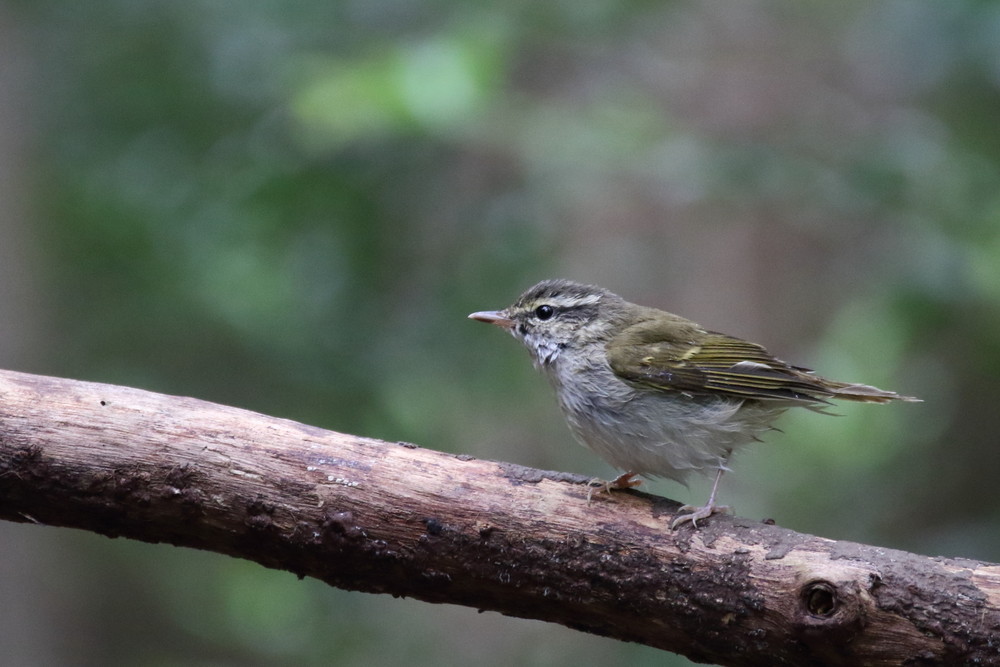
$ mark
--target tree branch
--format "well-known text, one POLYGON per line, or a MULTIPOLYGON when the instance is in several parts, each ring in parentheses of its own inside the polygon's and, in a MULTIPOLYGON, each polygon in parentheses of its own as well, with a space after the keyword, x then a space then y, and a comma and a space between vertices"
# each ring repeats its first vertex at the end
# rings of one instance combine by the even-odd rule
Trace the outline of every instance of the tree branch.
POLYGON ((88 529, 101 534, 210 550, 320 579, 336 587, 458 604, 559 623, 580 630, 675 651, 695 659, 729 665, 791 665, 1000 664, 1000 566, 967 560, 935 558, 810 536, 737 518, 715 516, 698 531, 667 529, 675 502, 633 491, 598 496, 588 505, 584 478, 341 434, 229 407, 122 387, 0 371, 0 519, 88 529))

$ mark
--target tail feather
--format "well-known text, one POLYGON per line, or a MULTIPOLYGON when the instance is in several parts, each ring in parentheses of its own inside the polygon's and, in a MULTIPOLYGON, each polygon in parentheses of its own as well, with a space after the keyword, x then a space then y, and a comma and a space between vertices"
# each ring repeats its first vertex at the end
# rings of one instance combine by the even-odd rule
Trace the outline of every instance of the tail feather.
POLYGON ((898 394, 898 393, 879 389, 873 386, 863 384, 841 383, 827 381, 827 388, 831 391, 832 398, 874 403, 886 403, 896 400, 911 402, 921 402, 922 399, 898 394))

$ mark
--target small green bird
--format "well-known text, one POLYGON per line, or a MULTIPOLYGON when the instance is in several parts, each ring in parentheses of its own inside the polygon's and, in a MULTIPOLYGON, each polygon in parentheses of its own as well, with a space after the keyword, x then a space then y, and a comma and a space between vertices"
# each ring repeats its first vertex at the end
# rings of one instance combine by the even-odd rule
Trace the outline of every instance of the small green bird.
POLYGON ((729 508, 715 505, 719 482, 734 450, 772 429, 772 423, 789 408, 799 406, 821 411, 831 398, 874 403, 920 400, 863 384, 831 381, 773 357, 760 345, 708 330, 687 319, 653 308, 633 304, 600 287, 563 280, 545 280, 525 291, 513 305, 503 310, 472 313, 469 318, 503 327, 526 346, 537 368, 542 370, 552 385, 571 431, 582 443, 625 474, 606 484, 606 489, 638 486, 635 476, 664 477, 683 482, 690 472, 716 473, 707 505, 682 507, 671 528, 690 522, 697 528, 697 522, 729 508))

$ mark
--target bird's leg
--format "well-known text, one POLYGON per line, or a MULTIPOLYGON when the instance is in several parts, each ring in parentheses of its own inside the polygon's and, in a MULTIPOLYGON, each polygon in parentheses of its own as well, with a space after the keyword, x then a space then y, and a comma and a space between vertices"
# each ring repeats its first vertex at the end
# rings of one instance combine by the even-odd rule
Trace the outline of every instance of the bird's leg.
POLYGON ((725 465, 731 453, 731 450, 720 464, 712 487, 708 501, 704 506, 700 507, 689 505, 685 505, 679 508, 679 512, 687 512, 687 514, 680 514, 675 517, 671 523, 672 531, 690 520, 693 527, 697 529, 697 521, 705 519, 716 513, 725 513, 730 511, 729 506, 716 506, 715 501, 718 488, 721 479, 726 469, 725 465))
POLYGON ((635 487, 641 485, 642 480, 634 478, 639 474, 635 472, 630 471, 623 473, 613 480, 609 481, 596 478, 590 480, 587 500, 589 505, 595 491, 601 491, 610 494, 613 489, 626 489, 635 487))

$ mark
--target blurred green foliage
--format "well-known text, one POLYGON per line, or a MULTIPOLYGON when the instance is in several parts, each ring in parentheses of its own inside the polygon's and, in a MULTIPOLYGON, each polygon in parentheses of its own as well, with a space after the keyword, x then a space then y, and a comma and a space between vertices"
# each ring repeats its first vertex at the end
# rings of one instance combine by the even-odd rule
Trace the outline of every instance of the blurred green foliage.
MULTIPOLYGON (((30 305, 46 330, 25 370, 187 394, 349 432, 539 466, 605 475, 612 472, 571 442, 544 384, 513 340, 463 319, 468 311, 504 306, 536 278, 561 276, 585 280, 766 344, 781 356, 839 379, 864 381, 927 399, 921 405, 840 407, 843 418, 790 415, 770 442, 741 455, 723 490, 740 511, 809 532, 919 551, 1000 561, 1000 497, 996 493, 1000 335, 1000 6, 978 2, 713 3, 600 0, 492 4, 390 0, 228 3, 205 0, 41 0, 0 5, 0 22, 14 39, 31 111, 18 120, 30 136, 35 275, 44 298, 30 305)), ((16 525, 5 539, 60 555, 26 562, 28 580, 59 581, 58 603, 42 601, 32 635, 48 643, 49 655, 74 664, 573 664, 610 660, 662 665, 669 655, 538 624, 339 591, 224 557, 54 531, 16 525)), ((704 489, 652 485, 654 491, 696 501, 704 489)))

